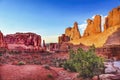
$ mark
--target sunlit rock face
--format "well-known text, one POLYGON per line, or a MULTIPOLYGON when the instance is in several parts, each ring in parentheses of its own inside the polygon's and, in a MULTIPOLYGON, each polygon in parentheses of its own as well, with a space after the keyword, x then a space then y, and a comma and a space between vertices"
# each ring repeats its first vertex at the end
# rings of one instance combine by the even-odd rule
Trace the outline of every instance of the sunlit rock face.
POLYGON ((120 27, 118 30, 108 37, 108 39, 107 39, 105 44, 104 45, 104 46, 115 45, 120 45, 120 27))
POLYGON ((41 46, 41 36, 34 33, 18 33, 14 34, 9 34, 4 37, 6 43, 8 44, 8 48, 11 49, 15 49, 19 48, 26 49, 39 49, 41 46))
POLYGON ((101 16, 100 15, 96 15, 93 20, 89 19, 87 21, 87 26, 84 32, 83 37, 92 35, 98 33, 102 32, 101 31, 101 16))
POLYGON ((70 40, 76 40, 81 38, 81 35, 79 31, 78 24, 79 23, 75 22, 73 28, 70 27, 66 28, 65 33, 66 36, 70 37, 70 40))
POLYGON ((109 28, 110 27, 117 26, 115 25, 120 25, 120 5, 119 7, 112 9, 112 12, 111 10, 105 20, 104 29, 105 30, 109 28))
POLYGON ((59 44, 70 41, 70 38, 64 34, 61 34, 63 35, 58 37, 58 42, 59 44))

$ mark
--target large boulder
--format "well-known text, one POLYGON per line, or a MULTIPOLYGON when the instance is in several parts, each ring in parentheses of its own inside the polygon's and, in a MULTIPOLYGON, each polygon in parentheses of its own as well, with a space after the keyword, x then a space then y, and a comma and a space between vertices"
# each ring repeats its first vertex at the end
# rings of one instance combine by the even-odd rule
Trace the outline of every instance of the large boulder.
POLYGON ((105 20, 104 29, 105 30, 109 28, 110 27, 117 26, 115 25, 120 25, 120 6, 116 8, 115 8, 111 11, 109 13, 105 20))
POLYGON ((102 32, 101 31, 101 16, 100 15, 96 15, 94 18, 94 20, 88 19, 87 22, 87 26, 84 32, 83 36, 86 37, 84 36, 89 36, 94 34, 102 32))

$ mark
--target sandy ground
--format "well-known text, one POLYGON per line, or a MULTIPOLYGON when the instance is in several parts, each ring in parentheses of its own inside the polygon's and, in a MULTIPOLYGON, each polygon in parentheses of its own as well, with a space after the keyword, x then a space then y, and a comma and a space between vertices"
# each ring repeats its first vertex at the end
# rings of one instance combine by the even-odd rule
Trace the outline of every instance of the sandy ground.
POLYGON ((0 65, 0 80, 76 80, 76 77, 77 73, 72 73, 67 71, 62 68, 60 68, 50 67, 50 69, 46 69, 44 66, 34 65, 0 65))

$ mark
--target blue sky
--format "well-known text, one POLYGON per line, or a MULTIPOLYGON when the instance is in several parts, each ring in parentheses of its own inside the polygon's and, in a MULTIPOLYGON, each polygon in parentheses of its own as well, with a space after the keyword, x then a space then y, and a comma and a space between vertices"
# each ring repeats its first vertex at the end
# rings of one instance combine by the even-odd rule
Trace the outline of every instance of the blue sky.
POLYGON ((33 32, 38 34, 42 36, 42 38, 46 40, 46 42, 56 42, 57 40, 57 36, 63 34, 66 27, 72 26, 75 21, 77 21, 80 26, 80 32, 82 33, 84 28, 86 27, 85 22, 88 18, 92 18, 93 15, 99 14, 103 16, 106 16, 111 9, 116 7, 120 5, 120 0, 0 0, 0 29, 4 34, 4 35, 13 33, 18 32, 33 32))

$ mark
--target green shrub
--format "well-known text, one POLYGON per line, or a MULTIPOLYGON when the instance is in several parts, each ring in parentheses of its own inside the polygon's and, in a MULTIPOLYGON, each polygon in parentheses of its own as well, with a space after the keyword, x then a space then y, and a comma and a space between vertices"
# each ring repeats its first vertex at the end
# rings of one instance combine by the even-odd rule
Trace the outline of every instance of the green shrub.
POLYGON ((25 62, 21 61, 17 63, 19 64, 17 65, 25 65, 25 62))
POLYGON ((2 56, 2 53, 0 53, 0 56, 2 56))
POLYGON ((65 69, 69 69, 70 71, 74 71, 78 72, 80 77, 87 78, 91 78, 96 75, 98 75, 102 73, 104 69, 104 67, 103 60, 104 62, 103 58, 99 57, 95 54, 95 48, 93 45, 88 51, 84 51, 84 50, 80 48, 76 51, 70 50, 69 60, 68 60, 64 63, 64 67, 65 69))
POLYGON ((47 77, 53 79, 53 75, 52 74, 48 74, 47 77))

